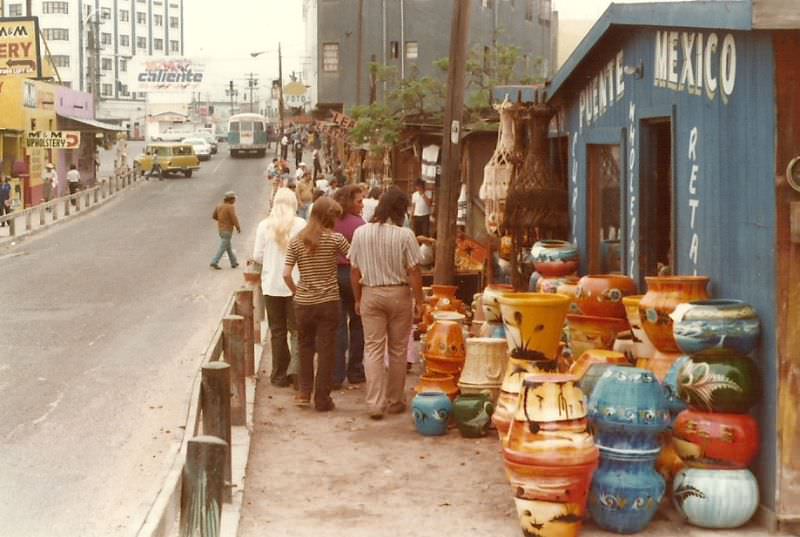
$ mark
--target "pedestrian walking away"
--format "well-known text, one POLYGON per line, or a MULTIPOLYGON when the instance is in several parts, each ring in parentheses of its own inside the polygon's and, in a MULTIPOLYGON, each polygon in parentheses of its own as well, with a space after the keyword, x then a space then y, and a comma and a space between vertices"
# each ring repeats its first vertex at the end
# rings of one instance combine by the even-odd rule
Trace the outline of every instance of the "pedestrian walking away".
POLYGON ((334 410, 335 406, 330 396, 332 375, 335 359, 336 334, 340 316, 340 301, 337 277, 336 254, 348 255, 349 247, 347 240, 332 229, 342 212, 341 206, 332 199, 322 196, 314 205, 307 226, 289 242, 283 274, 284 281, 294 294, 296 320, 299 333, 300 361, 300 392, 294 400, 299 404, 304 405, 310 403, 313 390, 315 410, 322 411, 334 410), (296 264, 301 276, 296 286, 291 274, 296 264), (317 356, 316 376, 314 361, 315 352, 317 356))
POLYGON ((211 217, 217 221, 220 242, 218 250, 210 263, 210 267, 217 270, 220 270, 219 262, 223 255, 227 253, 232 269, 239 266, 232 247, 232 237, 234 228, 237 232, 241 233, 240 224, 235 209, 236 194, 233 191, 225 192, 223 202, 216 207, 211 217))
MULTIPOLYGON (((283 280, 283 273, 289 241, 306 226, 305 220, 296 216, 297 200, 295 193, 287 188, 279 188, 275 195, 269 216, 260 223, 257 229, 252 258, 262 265, 261 276, 261 285, 265 300, 265 307, 269 327, 272 362, 270 383, 276 386, 283 387, 293 383, 298 387, 300 370, 298 333, 296 324, 292 291, 283 280), (287 339, 287 334, 292 338, 291 351, 287 339)), ((299 279, 299 270, 295 266, 291 276, 296 286, 299 279)))
MULTIPOLYGON (((337 275, 342 306, 342 316, 338 327, 336 349, 336 362, 333 378, 333 389, 339 389, 346 379, 349 384, 359 384, 365 381, 363 362, 364 338, 361 317, 355 311, 355 303, 351 282, 351 268, 349 260, 345 256, 337 255, 337 275)), ((359 185, 348 185, 339 189, 333 197, 342 208, 342 215, 336 222, 334 230, 342 234, 348 242, 352 242, 353 233, 365 223, 361 216, 363 205, 363 191, 359 185)))
POLYGON ((57 197, 58 178, 53 163, 49 162, 47 165, 42 177, 43 185, 43 201, 48 202, 55 197, 57 197))
POLYGON ((288 154, 289 140, 287 135, 283 134, 280 140, 281 160, 288 160, 288 154))
MULTIPOLYGON (((11 213, 11 186, 8 182, 8 178, 0 176, 0 216, 11 213)), ((5 227, 7 222, 3 221, 0 227, 5 227)))
POLYGON ((412 207, 412 224, 415 236, 430 236, 430 219, 432 200, 432 196, 430 192, 425 190, 425 182, 421 179, 417 179, 415 183, 415 191, 412 195, 411 203, 412 207))
MULTIPOLYGON (((81 182, 81 177, 76 165, 75 164, 71 164, 66 176, 70 195, 74 194, 79 191, 81 182)), ((72 205, 76 205, 76 199, 71 200, 72 205)))
POLYGON ((302 160, 303 154, 303 143, 299 137, 294 141, 294 146, 295 164, 296 168, 300 166, 302 160))
POLYGON ((352 268, 351 280, 355 302, 355 312, 361 316, 365 339, 366 404, 369 416, 378 420, 386 413, 402 413, 406 407, 404 397, 408 341, 414 316, 420 318, 423 301, 420 265, 421 257, 417 241, 412 231, 402 226, 409 203, 408 197, 396 187, 392 187, 381 196, 372 222, 355 230, 349 257, 352 268), (388 368, 383 361, 388 350, 388 368))
POLYGON ((319 149, 315 148, 312 152, 313 168, 313 180, 316 181, 318 177, 322 174, 322 168, 320 158, 320 153, 319 149))

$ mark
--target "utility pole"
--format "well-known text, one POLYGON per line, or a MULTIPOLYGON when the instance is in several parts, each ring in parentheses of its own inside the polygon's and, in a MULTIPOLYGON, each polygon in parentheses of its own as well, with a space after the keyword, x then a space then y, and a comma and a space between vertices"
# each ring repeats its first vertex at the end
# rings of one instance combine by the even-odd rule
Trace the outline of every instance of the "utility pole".
POLYGON ((97 16, 97 12, 92 11, 91 7, 87 5, 87 16, 86 20, 90 30, 87 33, 88 37, 87 42, 87 49, 89 53, 88 70, 89 68, 88 78, 92 87, 92 94, 95 118, 97 114, 100 92, 100 62, 99 31, 99 21, 97 16))
POLYGON ((249 111, 252 113, 254 109, 254 103, 253 94, 254 90, 258 87, 258 80, 259 79, 255 78, 256 74, 251 72, 247 74, 248 85, 250 96, 250 104, 249 111))
POLYGON ((279 130, 280 134, 283 134, 284 124, 284 104, 283 87, 282 64, 282 60, 281 45, 279 41, 278 46, 278 63, 279 75, 278 102, 279 124, 279 130))
POLYGON ((229 86, 226 90, 226 94, 230 97, 230 116, 234 116, 235 98, 238 93, 238 91, 234 89, 234 84, 233 80, 229 81, 229 86))
POLYGON ((454 231, 457 213, 457 204, 461 182, 460 173, 461 147, 460 141, 464 94, 465 67, 467 52, 471 0, 454 0, 451 27, 448 78, 447 85, 448 91, 444 117, 443 138, 442 172, 437 202, 437 235, 435 255, 434 280, 435 284, 453 284, 455 277, 454 255, 456 235, 454 231))
POLYGON ((356 65, 356 105, 362 105, 362 90, 363 68, 363 0, 358 0, 357 17, 358 15, 357 26, 356 65))

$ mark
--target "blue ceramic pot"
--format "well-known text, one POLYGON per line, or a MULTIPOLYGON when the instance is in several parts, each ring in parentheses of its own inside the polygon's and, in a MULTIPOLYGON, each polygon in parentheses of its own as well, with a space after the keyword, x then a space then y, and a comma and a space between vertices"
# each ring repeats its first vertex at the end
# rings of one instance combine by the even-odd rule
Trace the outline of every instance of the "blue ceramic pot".
POLYGON ((672 495, 675 506, 692 525, 708 528, 735 528, 747 523, 756 511, 759 501, 759 490, 757 480, 748 469, 727 470, 692 468, 685 468, 676 475, 673 484, 672 495))
POLYGON ((599 467, 594 474, 589 496, 588 508, 592 518, 601 528, 619 533, 629 534, 641 531, 649 524, 658 508, 665 491, 665 481, 654 468, 657 452, 647 453, 622 453, 601 448, 599 467))
POLYGON ((721 348, 734 350, 742 354, 749 354, 757 344, 760 332, 759 318, 753 307, 740 300, 718 299, 695 301, 679 305, 671 315, 673 322, 673 334, 678 345, 683 352, 693 354, 712 348, 721 348))
POLYGON ((678 385, 679 373, 690 360, 689 356, 684 355, 679 357, 673 364, 664 379, 663 387, 664 387, 667 404, 669 410, 673 421, 677 415, 688 407, 684 401, 679 397, 678 390, 678 385))
POLYGON ((595 435, 596 444, 601 447, 638 451, 654 450, 660 448, 659 434, 669 426, 671 419, 663 388, 652 372, 639 368, 615 366, 606 369, 595 386, 588 404, 588 416, 592 422, 595 435))
POLYGON ((585 395, 587 399, 590 399, 598 380, 600 379, 607 369, 614 366, 613 364, 597 363, 590 366, 579 380, 577 385, 585 395))
POLYGON ((453 407, 449 397, 445 394, 440 392, 423 392, 416 395, 413 399, 411 405, 412 413, 417 431, 424 436, 438 436, 446 434, 448 425, 448 419, 452 415, 453 407))

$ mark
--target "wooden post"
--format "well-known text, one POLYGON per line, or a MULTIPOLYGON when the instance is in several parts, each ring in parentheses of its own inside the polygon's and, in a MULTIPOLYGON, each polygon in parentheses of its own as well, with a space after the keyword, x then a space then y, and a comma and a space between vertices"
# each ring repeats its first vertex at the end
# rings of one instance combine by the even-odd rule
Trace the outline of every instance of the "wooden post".
POLYGON ((252 376, 255 374, 254 359, 254 345, 255 341, 254 318, 254 299, 252 290, 244 289, 235 290, 235 313, 244 318, 244 331, 243 335, 244 347, 244 372, 245 376, 252 376))
POLYGON ((225 480, 226 484, 224 496, 224 502, 231 503, 232 464, 231 453, 231 420, 230 365, 224 362, 215 361, 202 365, 201 401, 203 434, 216 437, 225 441, 228 447, 226 456, 225 473, 225 480))
POLYGON ((233 425, 246 425, 246 400, 244 366, 244 318, 239 315, 228 315, 223 318, 223 358, 231 367, 231 384, 232 388, 231 409, 231 420, 233 425))
POLYGON ((224 479, 224 470, 227 445, 223 440, 210 436, 199 436, 188 440, 186 459, 182 474, 180 521, 180 537, 218 537, 220 533, 220 525, 225 484, 224 479))
POLYGON ((437 203, 436 225, 437 235, 435 254, 434 282, 438 284, 453 284, 455 276, 455 227, 457 212, 457 201, 460 193, 461 129, 464 95, 464 84, 469 28, 471 0, 454 0, 451 27, 448 78, 447 84, 448 92, 445 110, 443 134, 442 174, 437 203))

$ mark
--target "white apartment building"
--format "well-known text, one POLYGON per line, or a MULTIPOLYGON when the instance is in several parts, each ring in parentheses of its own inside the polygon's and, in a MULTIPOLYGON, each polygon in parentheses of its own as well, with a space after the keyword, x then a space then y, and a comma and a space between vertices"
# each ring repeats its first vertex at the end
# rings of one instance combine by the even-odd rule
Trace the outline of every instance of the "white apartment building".
POLYGON ((31 5, 31 15, 39 17, 40 28, 63 83, 79 90, 92 92, 96 79, 100 89, 96 117, 101 120, 123 124, 132 130, 144 124, 144 94, 127 91, 127 67, 131 58, 138 55, 151 56, 182 56, 184 52, 184 0, 0 0, 3 17, 27 16, 27 3, 31 5), (95 77, 93 61, 96 57, 100 75, 95 77), (95 55, 95 48, 99 48, 99 55, 95 55), (99 35, 93 36, 96 28, 99 35))

